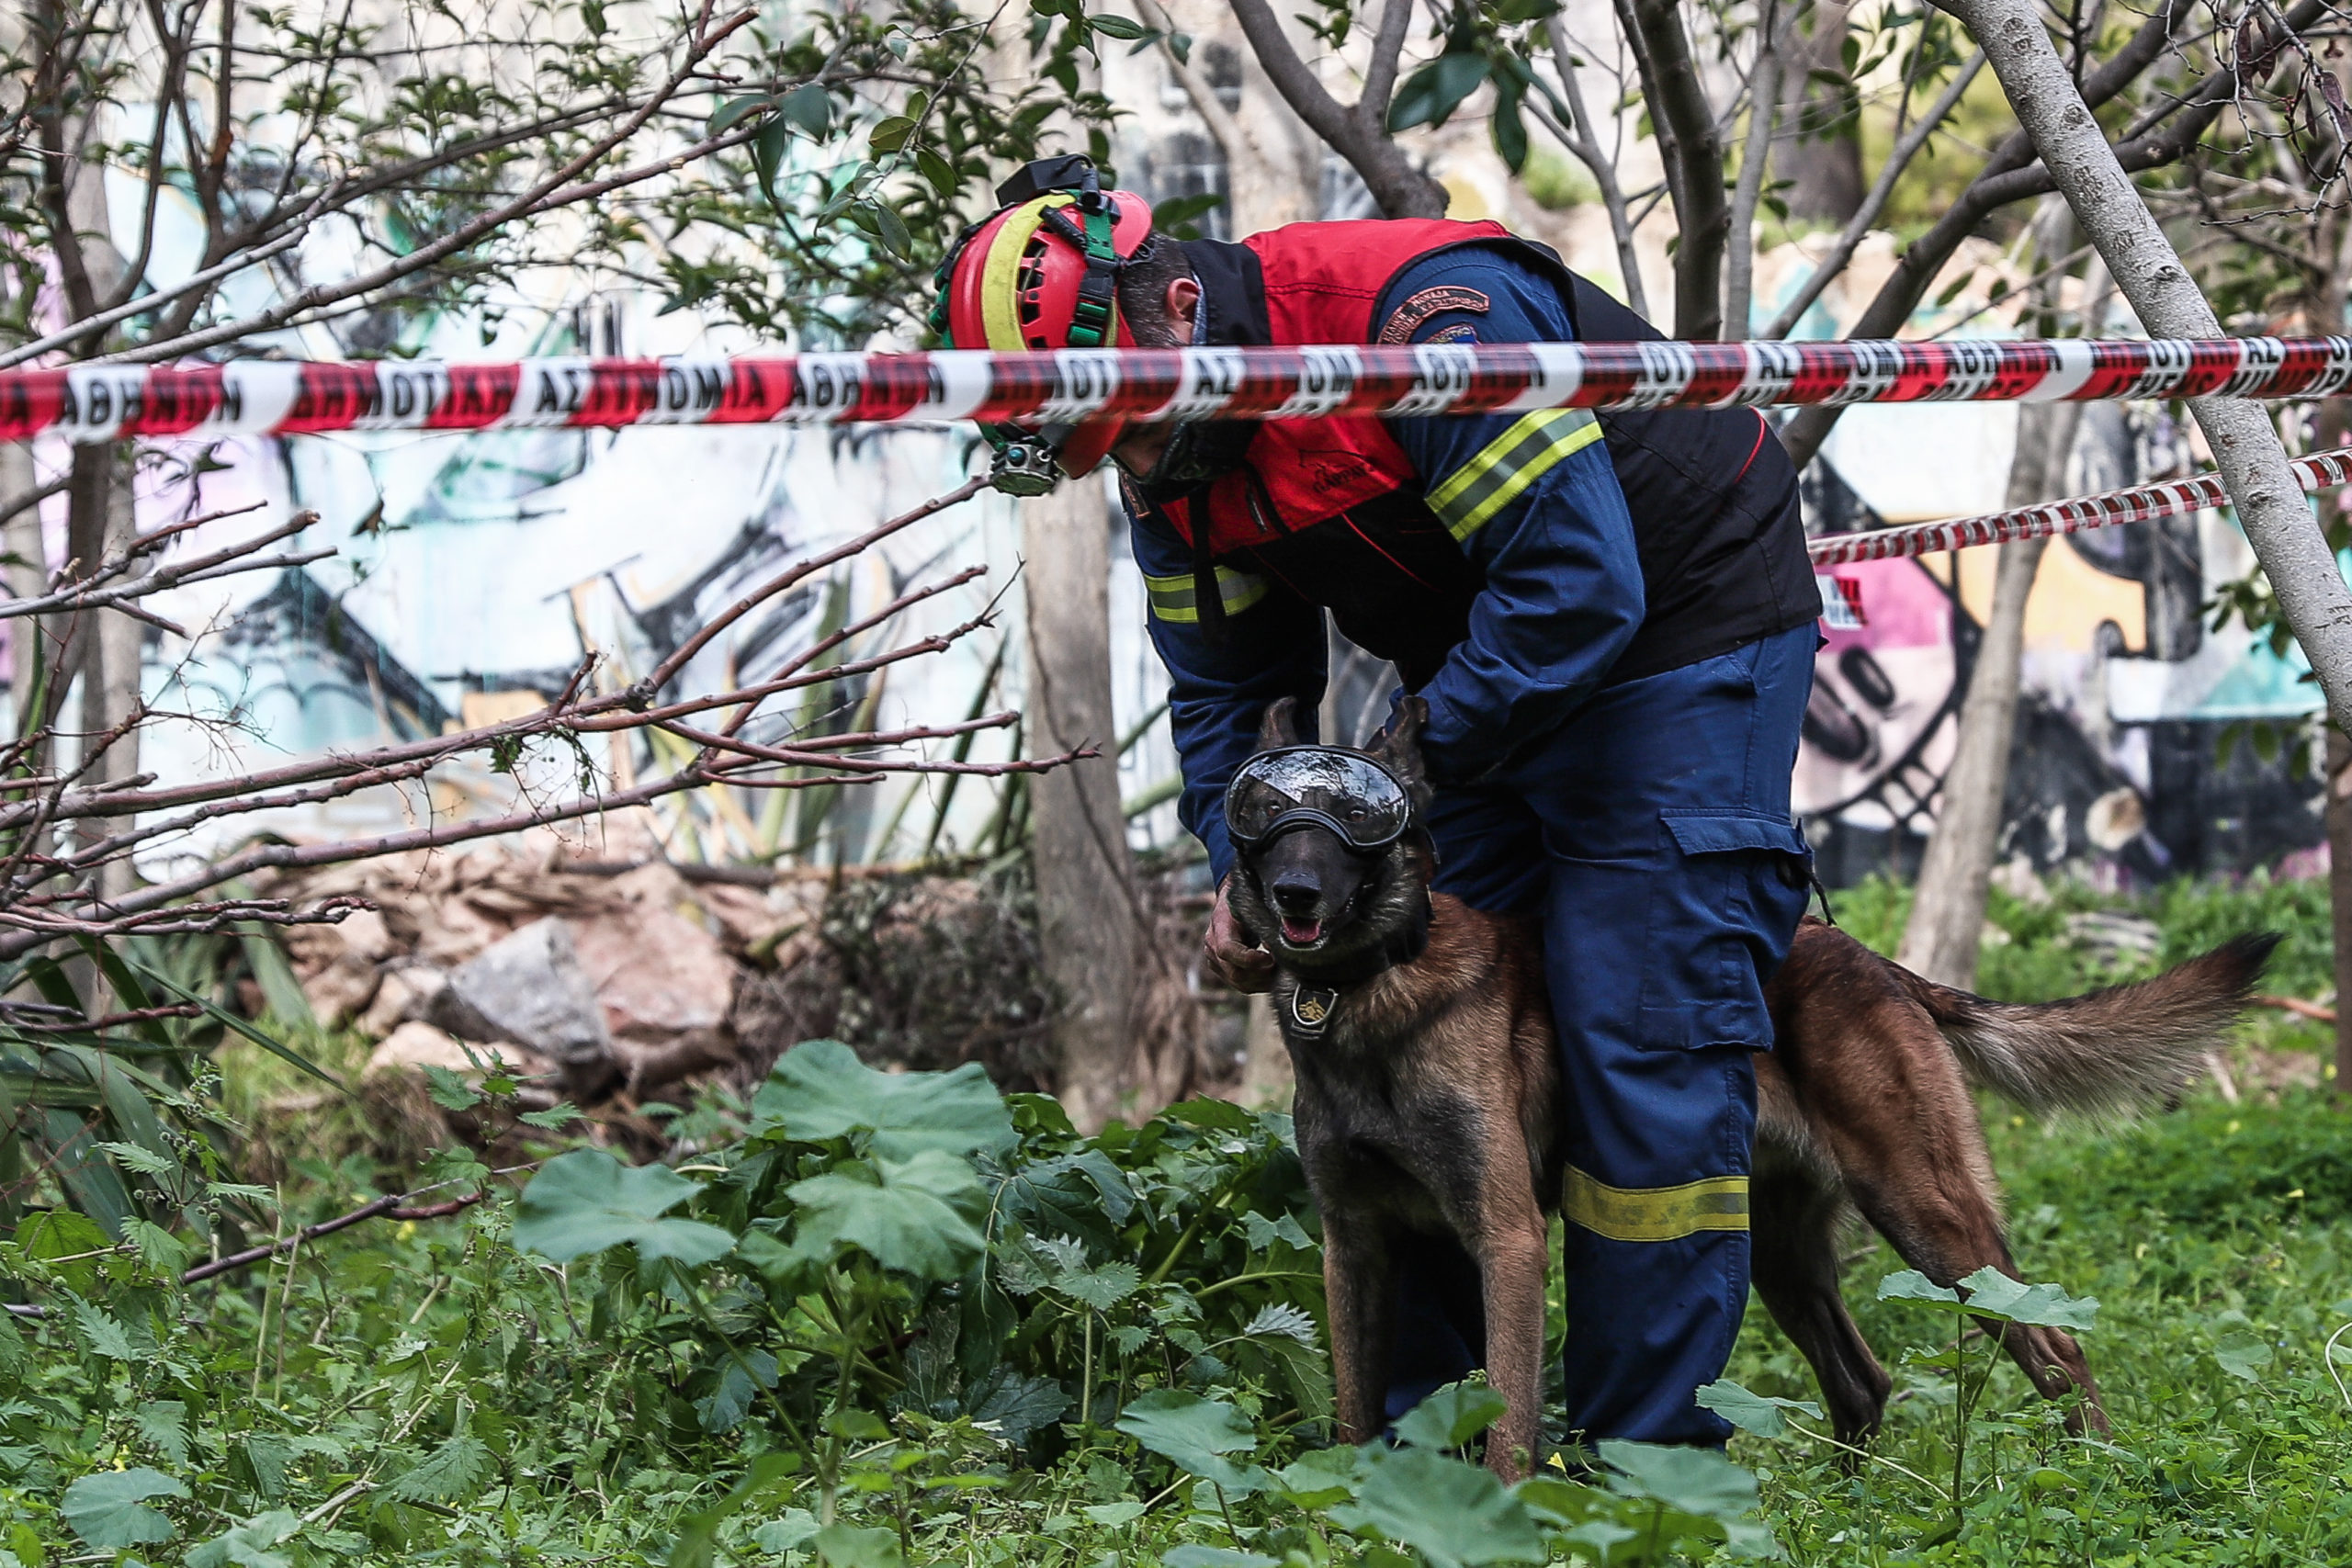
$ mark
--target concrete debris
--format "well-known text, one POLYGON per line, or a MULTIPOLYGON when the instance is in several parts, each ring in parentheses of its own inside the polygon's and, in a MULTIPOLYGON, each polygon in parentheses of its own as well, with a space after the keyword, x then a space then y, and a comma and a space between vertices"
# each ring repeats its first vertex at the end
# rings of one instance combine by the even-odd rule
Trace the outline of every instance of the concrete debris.
MULTIPOLYGON (((379 907, 339 926, 292 929, 285 946, 321 1021, 382 1042, 368 1070, 464 1062, 458 1040, 525 1054, 549 1077, 525 1091, 629 1117, 636 1103, 690 1100, 697 1082, 750 1091, 784 1051, 806 1038, 840 1037, 874 1063, 930 1070, 978 1060, 1006 1090, 1051 1090, 1049 1008, 1024 877, 956 877, 880 869, 769 873, 752 868, 583 861, 558 847, 521 852, 481 847, 462 854, 424 852, 266 878, 266 894, 307 904, 334 894, 358 894, 379 907)), ((1142 1098, 1163 1102, 1233 1076, 1230 1043, 1216 1039, 1197 983, 1182 964, 1157 964, 1136 1021, 1142 1098)), ((1199 911, 1164 898, 1159 950, 1189 956, 1198 946, 1199 911)))
POLYGON ((363 1071, 363 1077, 433 1066, 477 1077, 490 1065, 501 1065, 517 1077, 537 1077, 553 1074, 555 1066, 541 1055, 512 1043, 461 1043, 458 1038, 426 1022, 413 1021, 401 1025, 374 1048, 363 1071))
POLYGON ((525 925, 451 972, 448 984, 428 1004, 428 1020, 459 1037, 519 1043, 560 1064, 569 1082, 586 1088, 608 1077, 614 1054, 594 990, 582 967, 568 924, 559 917, 547 916, 525 925))

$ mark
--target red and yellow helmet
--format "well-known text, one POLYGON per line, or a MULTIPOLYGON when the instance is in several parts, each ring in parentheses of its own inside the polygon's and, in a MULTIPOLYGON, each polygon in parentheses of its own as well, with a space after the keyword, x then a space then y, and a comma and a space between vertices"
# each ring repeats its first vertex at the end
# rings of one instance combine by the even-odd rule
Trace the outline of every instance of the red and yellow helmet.
MULTIPOLYGON (((1118 309, 1117 276, 1152 240, 1149 203, 1135 192, 1100 189, 1091 162, 1079 155, 1033 162, 998 188, 1001 209, 956 242, 939 268, 932 324, 950 347, 1012 351, 1137 345, 1118 309)), ((1003 425, 989 431, 1000 452, 1001 479, 1008 444, 1042 447, 1054 465, 1073 478, 1093 470, 1123 431, 1123 421, 1106 419, 1035 430, 1003 425)), ((1026 491, 1051 488, 1046 474, 1026 491)))

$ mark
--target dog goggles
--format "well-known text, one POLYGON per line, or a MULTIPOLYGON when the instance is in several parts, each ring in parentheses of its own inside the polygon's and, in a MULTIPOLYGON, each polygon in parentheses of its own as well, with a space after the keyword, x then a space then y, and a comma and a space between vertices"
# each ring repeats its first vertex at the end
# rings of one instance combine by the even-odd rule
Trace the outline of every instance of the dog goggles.
POLYGON ((1311 745, 1284 748, 1257 754, 1243 763, 1226 792, 1225 813, 1229 838, 1242 846, 1255 846, 1294 828, 1318 825, 1331 830, 1354 850, 1377 851, 1396 841, 1410 824, 1411 800, 1401 782, 1385 767, 1360 753, 1311 745))

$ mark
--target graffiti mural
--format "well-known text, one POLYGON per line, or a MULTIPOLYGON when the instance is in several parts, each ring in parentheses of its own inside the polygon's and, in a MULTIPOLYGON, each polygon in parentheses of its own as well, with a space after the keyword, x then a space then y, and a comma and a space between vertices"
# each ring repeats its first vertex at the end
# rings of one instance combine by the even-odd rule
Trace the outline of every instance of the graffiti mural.
MULTIPOLYGON (((2237 626, 2213 630, 2204 609, 2218 585, 2248 570, 2252 556, 2227 516, 2210 513, 2063 536, 2046 547, 2028 606, 2020 698, 1999 859, 2039 874, 2064 869, 2112 883, 2143 884, 2171 874, 2272 868, 2321 841, 2317 779, 2293 769, 2288 749, 2267 762, 2238 740, 2247 721, 2290 727, 2319 708, 2299 658, 2280 660, 2237 626)), ((1913 872, 1934 820, 1994 583, 1996 552, 1977 551, 1838 568, 1860 597, 1860 625, 1825 627, 1795 781, 1795 799, 1832 885, 1849 884, 1874 871, 1913 872)), ((1804 477, 1808 532, 1816 535, 1917 520, 1896 513, 1917 471, 1875 475, 1895 452, 1984 450, 1982 427, 2014 412, 1955 409, 1901 411, 1916 428, 1924 414, 1962 427, 1952 438, 1928 446, 1871 440, 1867 410, 1848 417, 1856 429, 1836 450, 1861 471, 1849 475, 1825 457, 1804 477), (1896 502, 1881 512, 1871 491, 1896 502)), ((2087 405, 2075 435, 2064 494, 2091 493, 2185 470, 2190 461, 2181 431, 2156 408, 2087 405)), ((1980 463, 2005 475, 2006 452, 1980 463)))

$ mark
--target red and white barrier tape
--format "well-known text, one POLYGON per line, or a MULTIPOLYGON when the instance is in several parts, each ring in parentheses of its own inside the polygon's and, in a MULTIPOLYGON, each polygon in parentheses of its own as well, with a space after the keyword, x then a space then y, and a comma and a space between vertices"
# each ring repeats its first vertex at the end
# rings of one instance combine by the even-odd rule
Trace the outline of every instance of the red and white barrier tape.
POLYGON ((1065 423, 1104 414, 1148 423, 1204 418, 1399 417, 1573 407, 1600 409, 1921 401, 2161 399, 2214 393, 2257 398, 2336 395, 2352 389, 2352 337, 2310 339, 1505 344, 888 354, 833 353, 770 357, 646 360, 546 358, 503 363, 300 363, 255 361, 160 367, 107 364, 0 372, 0 441, 53 431, 75 440, 367 430, 768 423, 877 423, 921 419, 1065 423))
MULTIPOLYGON (((1824 536, 1810 542, 1809 554, 1815 567, 1910 557, 1973 547, 2100 528, 2226 505, 2230 501, 2218 476, 2209 474, 1975 517, 1824 536)), ((2294 458, 2290 465, 2305 491, 2315 491, 2352 483, 2352 448, 2341 448, 2294 458)))

